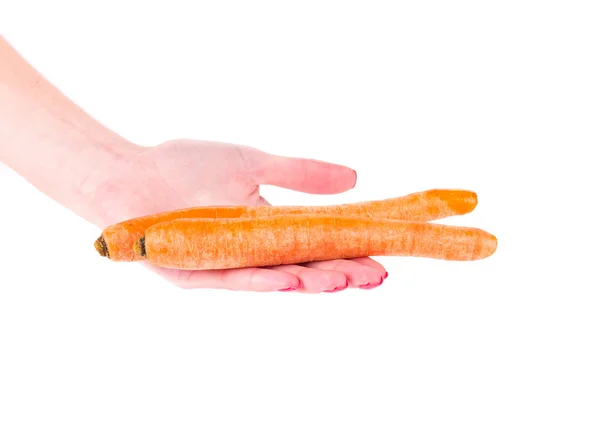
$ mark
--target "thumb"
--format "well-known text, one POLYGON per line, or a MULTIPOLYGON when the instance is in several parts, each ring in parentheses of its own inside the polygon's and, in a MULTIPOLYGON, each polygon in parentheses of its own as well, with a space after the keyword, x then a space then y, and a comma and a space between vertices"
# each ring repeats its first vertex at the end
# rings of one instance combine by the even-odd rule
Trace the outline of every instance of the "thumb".
POLYGON ((265 154, 261 160, 253 177, 257 184, 270 185, 297 191, 315 194, 332 194, 344 192, 354 187, 357 179, 356 171, 348 167, 336 164, 310 159, 278 156, 278 155, 265 154))

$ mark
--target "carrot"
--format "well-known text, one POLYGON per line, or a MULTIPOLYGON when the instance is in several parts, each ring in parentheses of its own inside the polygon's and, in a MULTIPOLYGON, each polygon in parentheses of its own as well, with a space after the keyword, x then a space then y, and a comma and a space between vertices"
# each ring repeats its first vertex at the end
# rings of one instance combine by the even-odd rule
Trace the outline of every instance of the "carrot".
POLYGON ((133 251, 133 243, 144 235, 144 231, 152 225, 181 218, 251 218, 263 216, 290 214, 312 214, 362 216, 378 219, 391 219, 421 221, 429 221, 471 212, 477 206, 477 195, 472 191, 445 189, 434 189, 399 197, 380 200, 338 205, 316 206, 217 206, 188 208, 139 217, 121 222, 105 228, 100 236, 95 242, 95 247, 99 254, 115 261, 135 261, 144 259, 133 251))
POLYGON ((299 215, 282 215, 252 218, 228 218, 218 219, 186 218, 159 223, 148 228, 134 246, 135 251, 146 258, 149 263, 162 267, 189 270, 221 269, 270 266, 369 256, 409 256, 459 261, 468 261, 486 258, 495 252, 498 242, 493 235, 477 228, 459 227, 424 222, 392 220, 376 220, 367 217, 303 214, 299 215))

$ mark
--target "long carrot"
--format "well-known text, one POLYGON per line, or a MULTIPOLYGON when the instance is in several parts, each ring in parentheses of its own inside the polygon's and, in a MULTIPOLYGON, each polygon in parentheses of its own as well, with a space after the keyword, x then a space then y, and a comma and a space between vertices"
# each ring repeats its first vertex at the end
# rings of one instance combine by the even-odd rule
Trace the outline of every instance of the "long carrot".
POLYGON ((233 218, 215 219, 187 218, 159 223, 148 228, 144 236, 135 243, 134 249, 150 263, 162 267, 190 270, 220 269, 269 266, 368 256, 409 256, 460 261, 478 260, 493 254, 497 246, 497 240, 493 235, 477 228, 459 227, 424 222, 391 220, 376 220, 366 217, 355 217, 311 214, 302 214, 247 218, 233 218))
POLYGON ((399 197, 380 200, 338 205, 314 206, 217 206, 188 208, 135 218, 112 225, 104 229, 101 235, 95 242, 95 247, 99 254, 115 261, 131 261, 144 260, 132 248, 135 241, 142 237, 146 229, 155 224, 182 218, 251 218, 263 216, 291 214, 312 214, 362 216, 377 219, 392 219, 418 221, 430 221, 471 212, 477 206, 477 195, 472 191, 447 189, 434 189, 399 197))

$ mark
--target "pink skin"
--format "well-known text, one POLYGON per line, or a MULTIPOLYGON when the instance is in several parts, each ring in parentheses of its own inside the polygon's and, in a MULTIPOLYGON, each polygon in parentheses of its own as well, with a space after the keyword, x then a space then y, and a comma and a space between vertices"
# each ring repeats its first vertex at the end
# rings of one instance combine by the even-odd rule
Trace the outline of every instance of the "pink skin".
MULTIPOLYGON (((99 228, 133 217, 185 207, 211 205, 270 204, 261 196, 260 185, 271 185, 312 194, 338 194, 353 188, 357 178, 355 171, 345 166, 309 159, 284 157, 267 153, 251 147, 232 144, 184 139, 168 141, 153 147, 143 147, 127 140, 97 122, 48 82, 15 51, 4 38, 0 37, 0 160, 18 173, 40 191, 99 228)), ((144 265, 176 286, 184 288, 209 288, 264 292, 296 288, 295 292, 314 293, 334 290, 343 286, 358 287, 377 283, 387 274, 383 266, 370 257, 261 268, 208 271, 180 271, 144 265)))
POLYGON ((371 289, 380 286, 383 282, 385 278, 385 277, 382 276, 380 281, 378 283, 372 284, 374 283, 369 283, 365 285, 359 285, 358 287, 362 289, 371 289))
POLYGON ((323 292, 332 293, 333 293, 345 290, 349 285, 349 281, 347 280, 345 285, 343 286, 339 286, 331 290, 326 290, 323 292))

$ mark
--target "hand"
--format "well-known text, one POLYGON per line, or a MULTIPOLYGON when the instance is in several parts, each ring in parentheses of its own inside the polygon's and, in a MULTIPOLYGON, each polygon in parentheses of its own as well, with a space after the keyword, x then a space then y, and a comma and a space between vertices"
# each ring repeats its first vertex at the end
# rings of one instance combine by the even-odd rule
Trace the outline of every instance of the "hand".
MULTIPOLYGON (((227 144, 184 140, 171 141, 155 147, 143 148, 125 139, 98 122, 77 106, 26 62, 4 39, 0 38, 0 159, 46 195, 100 228, 134 217, 186 207, 213 205, 268 204, 260 195, 259 186, 267 184, 309 193, 328 194, 344 192, 354 186, 357 174, 349 168, 322 162, 271 155, 252 148, 227 144)), ((386 273, 380 264, 369 258, 354 259, 265 268, 186 272, 152 267, 155 271, 180 287, 193 288, 221 288, 237 290, 268 291, 300 287, 300 292, 313 293, 344 287, 372 286, 381 284, 386 273)))
MULTIPOLYGON (((95 204, 98 209, 98 225, 109 225, 129 218, 181 208, 209 205, 270 205, 260 194, 260 185, 270 185, 313 194, 331 194, 344 192, 354 187, 357 173, 348 167, 312 160, 277 156, 249 147, 223 143, 186 140, 173 140, 155 147, 145 148, 129 157, 129 161, 119 170, 111 169, 109 180, 102 182, 95 195, 95 204)), ((350 260, 336 260, 296 265, 286 265, 264 268, 247 268, 226 270, 188 271, 161 268, 146 264, 155 272, 181 288, 216 288, 262 292, 282 290, 309 293, 340 291, 347 287, 371 288, 381 284, 387 273, 382 265, 369 257, 350 260)))

